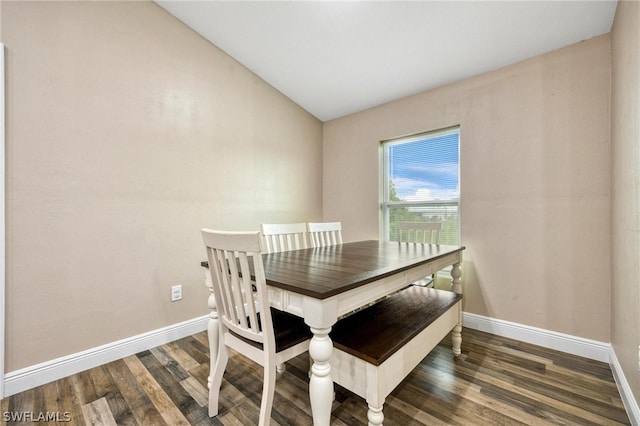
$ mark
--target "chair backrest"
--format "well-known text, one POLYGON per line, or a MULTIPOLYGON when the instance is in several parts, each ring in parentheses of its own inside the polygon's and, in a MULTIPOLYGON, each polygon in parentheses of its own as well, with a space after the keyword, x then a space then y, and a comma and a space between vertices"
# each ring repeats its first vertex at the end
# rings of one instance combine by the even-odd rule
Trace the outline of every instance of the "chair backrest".
POLYGON ((222 327, 246 339, 263 344, 265 352, 275 353, 275 341, 273 325, 269 304, 260 243, 260 232, 231 232, 202 229, 202 236, 207 251, 209 266, 218 313, 222 327), (252 283, 256 287, 253 292, 252 283))
POLYGON ((433 244, 438 244, 440 239, 440 234, 442 227, 442 222, 397 222, 397 231, 398 241, 403 242, 409 242, 433 244))
POLYGON ((309 247, 307 235, 306 223, 292 223, 290 224, 262 224, 261 227, 264 243, 264 251, 268 253, 273 253, 285 251, 304 249, 309 247))
POLYGON ((311 241, 312 247, 322 247, 332 245, 343 244, 341 229, 341 222, 324 222, 322 223, 308 223, 307 228, 311 241))

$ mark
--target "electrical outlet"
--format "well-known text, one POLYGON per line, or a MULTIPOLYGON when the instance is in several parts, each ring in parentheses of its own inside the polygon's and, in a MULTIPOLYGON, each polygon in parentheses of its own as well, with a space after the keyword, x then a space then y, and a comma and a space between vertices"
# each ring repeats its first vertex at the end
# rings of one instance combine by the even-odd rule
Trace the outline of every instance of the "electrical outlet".
POLYGON ((171 287, 171 300, 172 302, 177 301, 182 299, 182 285, 175 285, 171 287))

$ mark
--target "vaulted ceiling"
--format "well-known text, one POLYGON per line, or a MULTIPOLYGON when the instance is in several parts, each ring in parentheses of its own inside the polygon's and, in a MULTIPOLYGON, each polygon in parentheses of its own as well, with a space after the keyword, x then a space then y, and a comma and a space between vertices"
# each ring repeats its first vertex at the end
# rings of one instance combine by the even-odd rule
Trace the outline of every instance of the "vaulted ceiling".
POLYGON ((617 1, 219 1, 155 0, 158 4, 322 121, 326 121, 495 69, 611 31, 617 1))

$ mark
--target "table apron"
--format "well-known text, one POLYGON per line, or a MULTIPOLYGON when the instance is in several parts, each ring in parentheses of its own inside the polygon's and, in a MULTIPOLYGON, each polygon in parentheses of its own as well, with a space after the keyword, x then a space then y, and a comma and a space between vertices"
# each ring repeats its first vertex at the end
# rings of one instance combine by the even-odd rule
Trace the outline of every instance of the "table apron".
MULTIPOLYGON (((361 286, 329 298, 316 301, 322 304, 332 305, 337 302, 337 316, 340 316, 366 305, 405 287, 411 283, 452 265, 460 263, 462 259, 461 252, 455 252, 427 263, 419 265, 361 286)), ((303 303, 306 296, 291 291, 269 286, 268 288, 270 305, 275 308, 305 318, 303 303)))

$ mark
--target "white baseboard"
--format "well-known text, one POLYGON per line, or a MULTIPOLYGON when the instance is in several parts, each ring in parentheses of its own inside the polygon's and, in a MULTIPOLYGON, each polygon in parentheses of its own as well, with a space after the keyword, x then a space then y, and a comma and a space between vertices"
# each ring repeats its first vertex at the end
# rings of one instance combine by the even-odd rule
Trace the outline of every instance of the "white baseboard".
POLYGON ((619 391, 626 411, 633 426, 640 426, 640 409, 614 351, 610 344, 556 332, 474 314, 463 312, 463 326, 492 334, 517 340, 607 363, 610 365, 615 382, 619 391))
POLYGON ((603 362, 609 363, 610 349, 610 344, 529 326, 474 314, 463 312, 463 326, 466 327, 500 336, 509 338, 572 354, 603 362))
POLYGON ((7 373, 4 378, 4 396, 6 397, 77 373, 91 368, 147 350, 191 335, 206 330, 209 316, 200 317, 111 343, 87 350, 7 373))
POLYGON ((627 380, 613 348, 611 348, 610 355, 610 364, 614 378, 621 396, 625 409, 630 419, 631 424, 635 426, 640 425, 640 409, 627 380))

